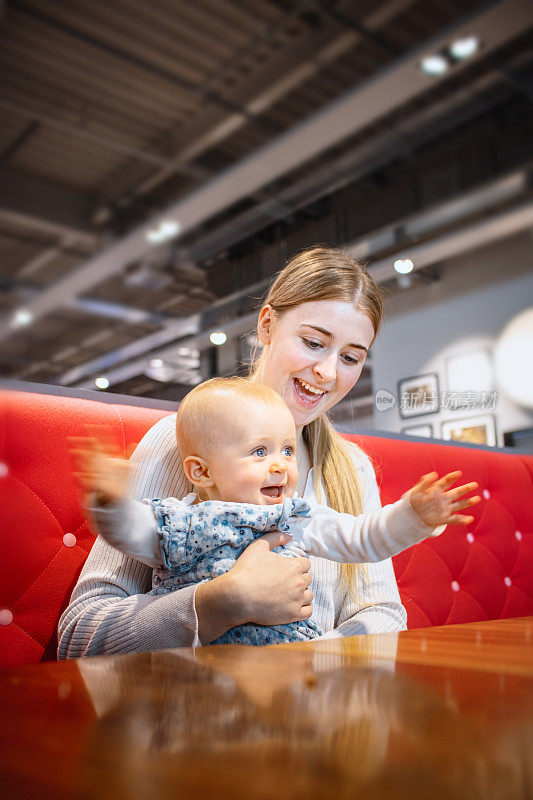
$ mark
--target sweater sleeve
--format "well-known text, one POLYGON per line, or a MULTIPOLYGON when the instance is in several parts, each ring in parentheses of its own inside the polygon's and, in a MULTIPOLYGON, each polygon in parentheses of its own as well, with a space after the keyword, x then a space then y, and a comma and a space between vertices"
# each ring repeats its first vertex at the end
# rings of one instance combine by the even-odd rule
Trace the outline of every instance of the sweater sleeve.
MULTIPOLYGON (((365 634, 395 632, 407 629, 407 614, 401 602, 391 558, 379 562, 365 564, 361 571, 357 586, 351 591, 347 589, 337 616, 335 629, 329 631, 321 637, 326 639, 365 634)), ((363 513, 368 513, 381 508, 381 500, 374 470, 369 458, 361 449, 350 445, 350 452, 354 461, 354 466, 359 472, 363 490, 363 513)))
POLYGON ((446 526, 440 526, 434 529, 423 522, 413 509, 408 497, 404 497, 396 502, 356 516, 338 512, 323 505, 312 507, 312 517, 300 521, 299 526, 302 531, 302 546, 306 553, 344 563, 354 563, 377 562, 393 556, 428 537, 439 536, 446 526))
MULTIPOLYGON (((95 655, 127 653, 168 648, 200 645, 194 599, 196 586, 190 586, 161 596, 147 595, 151 587, 151 568, 115 550, 98 537, 87 559, 68 606, 59 621, 58 634, 58 659, 95 655)), ((192 490, 185 478, 177 452, 175 438, 175 415, 162 418, 145 434, 132 457, 134 470, 130 488, 132 496, 139 500, 145 497, 182 497, 192 490)))

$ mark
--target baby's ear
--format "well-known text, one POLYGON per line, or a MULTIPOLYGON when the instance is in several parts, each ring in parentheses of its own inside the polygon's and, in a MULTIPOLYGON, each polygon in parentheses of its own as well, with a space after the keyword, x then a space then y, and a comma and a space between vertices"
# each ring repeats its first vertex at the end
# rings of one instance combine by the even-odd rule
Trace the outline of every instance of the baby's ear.
POLYGON ((186 476, 190 483, 199 488, 208 488, 213 486, 214 482, 210 474, 208 463, 202 458, 198 456, 187 456, 183 462, 183 468, 186 476))

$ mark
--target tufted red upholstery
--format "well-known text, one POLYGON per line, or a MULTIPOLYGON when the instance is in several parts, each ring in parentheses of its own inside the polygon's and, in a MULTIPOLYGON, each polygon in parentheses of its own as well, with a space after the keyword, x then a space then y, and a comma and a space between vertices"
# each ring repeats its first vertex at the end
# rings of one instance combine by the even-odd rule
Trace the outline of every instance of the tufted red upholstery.
MULTIPOLYGON (((0 650, 0 664, 33 662, 55 657, 57 621, 66 604, 94 539, 81 513, 69 455, 68 437, 83 434, 85 425, 104 425, 126 454, 150 426, 168 412, 50 395, 10 392, 1 395, 0 482, 0 623, 0 650)), ((462 468, 465 480, 477 480, 489 496, 473 510, 476 519, 467 532, 458 526, 450 527, 439 539, 417 545, 394 559, 400 592, 407 609, 409 627, 414 627, 533 614, 533 457, 429 443, 418 443, 368 436, 352 436, 372 458, 382 490, 383 503, 397 499, 424 471, 462 468)))

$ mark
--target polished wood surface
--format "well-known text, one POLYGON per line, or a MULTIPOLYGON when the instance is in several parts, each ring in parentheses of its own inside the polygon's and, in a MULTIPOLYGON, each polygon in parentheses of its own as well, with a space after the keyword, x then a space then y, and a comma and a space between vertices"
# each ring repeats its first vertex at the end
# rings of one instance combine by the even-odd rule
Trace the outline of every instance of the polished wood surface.
POLYGON ((533 797, 533 617, 267 648, 225 646, 43 664, 0 671, 0 797, 5 798, 136 798, 246 798, 257 799, 372 798, 492 800, 533 797))

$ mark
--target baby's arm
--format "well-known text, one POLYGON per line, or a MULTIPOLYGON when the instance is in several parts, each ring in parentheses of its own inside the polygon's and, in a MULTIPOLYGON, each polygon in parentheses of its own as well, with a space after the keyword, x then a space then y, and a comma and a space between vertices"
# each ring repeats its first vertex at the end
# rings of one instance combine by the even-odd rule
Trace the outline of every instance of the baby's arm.
MULTIPOLYGON (((452 484, 461 473, 456 471, 436 480, 436 472, 425 476, 397 502, 371 512, 356 517, 338 512, 323 506, 312 507, 312 517, 298 521, 302 531, 301 544, 306 553, 345 563, 356 562, 377 562, 393 556, 428 537, 440 535, 448 523, 467 524, 474 518, 457 514, 457 510, 479 503, 479 496, 463 500, 463 495, 477 487, 477 483, 470 483, 450 490, 452 484)), ((297 546, 298 535, 293 540, 297 546)))
POLYGON ((105 505, 95 504, 86 504, 98 532, 107 543, 124 554, 134 558, 150 567, 158 569, 162 567, 164 563, 161 551, 158 528, 154 514, 151 508, 143 503, 126 497, 105 505))
POLYGON ((154 515, 149 507, 129 497, 128 484, 131 473, 129 461, 121 456, 101 431, 98 438, 94 436, 78 437, 71 440, 71 453, 75 460, 77 469, 76 476, 83 493, 84 503, 98 532, 106 542, 119 551, 153 568, 157 568, 163 566, 156 521, 154 515))

